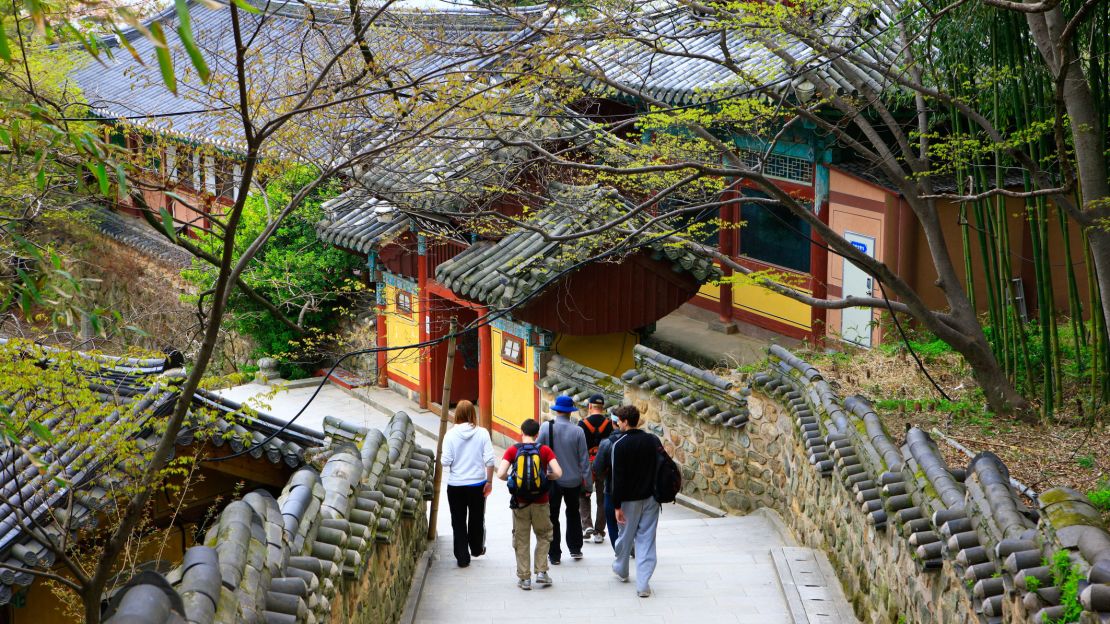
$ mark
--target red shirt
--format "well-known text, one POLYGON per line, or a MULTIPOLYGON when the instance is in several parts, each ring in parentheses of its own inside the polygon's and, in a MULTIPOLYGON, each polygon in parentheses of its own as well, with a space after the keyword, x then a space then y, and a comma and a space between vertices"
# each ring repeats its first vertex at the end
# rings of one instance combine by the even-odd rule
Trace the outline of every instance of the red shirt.
MULTIPOLYGON (((548 445, 540 445, 539 454, 541 462, 541 468, 546 471, 549 463, 557 458, 554 453, 548 445)), ((515 461, 517 454, 517 446, 513 445, 508 448, 502 458, 511 464, 515 461)), ((549 503, 549 494, 545 493, 531 503, 533 504, 549 503)))

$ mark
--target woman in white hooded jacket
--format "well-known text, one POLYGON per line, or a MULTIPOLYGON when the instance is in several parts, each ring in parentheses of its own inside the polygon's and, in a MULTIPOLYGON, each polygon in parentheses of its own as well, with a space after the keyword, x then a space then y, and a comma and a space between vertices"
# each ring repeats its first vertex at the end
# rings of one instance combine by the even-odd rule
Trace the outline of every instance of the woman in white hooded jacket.
POLYGON ((484 522, 485 500, 492 490, 492 478, 494 466, 494 455, 489 432, 476 424, 476 411, 472 403, 464 400, 455 406, 455 425, 444 436, 442 455, 442 465, 450 471, 447 483, 447 494, 453 534, 453 551, 459 567, 467 567, 472 557, 478 557, 485 553, 485 537, 484 522))

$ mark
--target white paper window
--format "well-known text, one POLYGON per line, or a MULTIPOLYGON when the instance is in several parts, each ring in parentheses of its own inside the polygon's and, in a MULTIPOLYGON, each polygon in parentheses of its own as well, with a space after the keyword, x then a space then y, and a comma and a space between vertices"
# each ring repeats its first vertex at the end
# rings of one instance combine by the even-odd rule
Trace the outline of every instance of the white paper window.
POLYGON ((171 145, 166 147, 165 154, 165 166, 166 176, 169 181, 176 183, 178 180, 177 161, 176 146, 171 145))
POLYGON ((205 191, 215 196, 217 187, 216 182, 216 165, 214 157, 210 156, 205 156, 204 160, 205 164, 204 172, 205 184, 205 191))
POLYGON ((199 153, 194 151, 192 155, 193 170, 192 171, 192 188, 195 190, 201 190, 201 157, 199 153))
POLYGON ((233 167, 231 195, 233 201, 237 199, 239 188, 242 183, 242 166, 236 163, 233 167))

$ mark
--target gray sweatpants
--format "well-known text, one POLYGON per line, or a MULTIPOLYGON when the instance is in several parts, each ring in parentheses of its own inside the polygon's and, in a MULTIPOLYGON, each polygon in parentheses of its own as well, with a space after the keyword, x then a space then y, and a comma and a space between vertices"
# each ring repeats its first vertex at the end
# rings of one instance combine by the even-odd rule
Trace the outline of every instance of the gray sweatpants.
POLYGON ((656 566, 656 534, 659 520, 660 504, 650 497, 645 499, 623 502, 621 507, 627 523, 621 527, 615 547, 616 555, 612 568, 620 577, 628 577, 630 556, 634 545, 636 554, 636 583, 637 591, 645 591, 649 589, 650 580, 656 566))

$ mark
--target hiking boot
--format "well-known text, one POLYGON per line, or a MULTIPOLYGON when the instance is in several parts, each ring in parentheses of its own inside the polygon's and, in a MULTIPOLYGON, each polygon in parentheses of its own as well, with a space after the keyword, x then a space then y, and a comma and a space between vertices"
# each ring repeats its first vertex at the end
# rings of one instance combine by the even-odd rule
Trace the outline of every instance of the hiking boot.
POLYGON ((647 598, 651 596, 652 592, 650 588, 645 589, 637 591, 637 596, 641 598, 647 598))
POLYGON ((545 587, 552 585, 552 580, 547 572, 540 572, 536 574, 535 580, 537 585, 545 587))
POLYGON ((598 533, 594 533, 592 537, 592 541, 596 544, 600 544, 604 542, 605 538, 604 534, 598 533))
POLYGON ((525 579, 520 579, 518 582, 518 587, 523 590, 527 591, 532 589, 531 578, 527 578, 525 579))
POLYGON ((583 558, 583 554, 582 552, 579 552, 575 553, 571 553, 571 558, 577 560, 579 560, 583 558))

